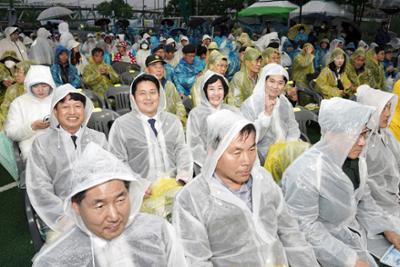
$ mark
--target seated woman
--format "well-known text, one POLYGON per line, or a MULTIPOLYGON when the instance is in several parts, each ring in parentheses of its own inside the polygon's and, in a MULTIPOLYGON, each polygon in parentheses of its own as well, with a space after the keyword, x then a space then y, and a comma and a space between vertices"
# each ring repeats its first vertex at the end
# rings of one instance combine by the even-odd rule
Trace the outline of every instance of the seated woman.
POLYGON ((197 107, 191 110, 188 117, 186 133, 187 142, 191 149, 191 150, 195 165, 195 172, 197 174, 202 166, 207 154, 206 148, 207 146, 206 142, 207 138, 207 117, 213 113, 221 109, 227 109, 238 113, 239 109, 224 103, 224 99, 227 95, 229 90, 228 83, 223 76, 210 70, 205 73, 201 88, 201 104, 197 107))
POLYGON ((55 56, 54 63, 51 67, 51 71, 53 79, 57 87, 68 83, 76 88, 80 88, 81 84, 80 77, 77 69, 75 65, 69 63, 69 59, 70 55, 70 51, 62 45, 56 47, 55 52, 55 56))
POLYGON ((25 79, 25 86, 26 94, 20 96, 13 101, 10 106, 5 125, 5 131, 7 136, 14 141, 19 143, 23 161, 26 160, 28 156, 34 139, 37 136, 44 133, 44 130, 50 126, 49 119, 52 95, 55 85, 49 67, 40 65, 33 65, 29 70, 25 79))
POLYGON ((339 48, 335 48, 332 53, 329 62, 327 65, 321 72, 316 80, 316 90, 322 94, 323 98, 328 99, 334 97, 342 97, 347 98, 351 91, 351 83, 347 76, 346 71, 346 56, 343 50, 339 48))

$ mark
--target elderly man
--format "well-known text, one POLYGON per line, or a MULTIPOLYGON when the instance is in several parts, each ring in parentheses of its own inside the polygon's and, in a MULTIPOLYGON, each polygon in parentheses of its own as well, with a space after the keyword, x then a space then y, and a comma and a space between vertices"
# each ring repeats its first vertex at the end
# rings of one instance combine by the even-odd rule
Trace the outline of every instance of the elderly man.
POLYGON ((119 76, 111 66, 103 62, 103 58, 104 52, 101 48, 94 48, 92 51, 92 57, 90 60, 88 65, 86 65, 83 71, 83 81, 87 86, 98 94, 103 97, 108 88, 114 84, 119 82, 120 80, 119 76))
POLYGON ((28 57, 27 50, 25 46, 19 39, 19 35, 18 28, 16 27, 7 27, 4 32, 6 37, 6 38, 0 40, 0 57, 5 51, 10 50, 15 51, 19 60, 21 61, 30 59, 28 57))
POLYGON ((159 81, 155 76, 148 74, 140 74, 133 82, 131 86, 131 101, 132 111, 116 119, 111 129, 109 136, 110 150, 120 159, 129 165, 133 171, 138 173, 143 177, 153 182, 160 178, 168 177, 175 178, 178 182, 185 183, 191 180, 193 174, 192 161, 190 150, 186 143, 182 125, 176 116, 170 113, 165 111, 165 92, 159 81))
POLYGON ((173 224, 180 239, 183 243, 185 255, 190 266, 217 266, 221 267, 270 266, 319 266, 311 248, 307 243, 303 235, 299 230, 296 220, 289 215, 281 191, 268 172, 258 164, 256 146, 256 130, 254 124, 240 116, 228 110, 221 110, 207 117, 207 148, 208 154, 200 174, 180 191, 177 196, 173 212, 173 224))
POLYGON ((128 167, 112 155, 95 144, 91 143, 87 147, 74 167, 73 178, 70 183, 71 189, 64 206, 66 215, 74 221, 76 226, 58 239, 62 242, 54 242, 44 247, 35 258, 33 266, 37 267, 46 266, 74 267, 83 266, 148 266, 185 267, 186 263, 181 246, 176 240, 175 233, 171 225, 162 219, 152 215, 139 213, 146 185, 141 178, 131 172, 128 167))
POLYGON ((27 191, 31 202, 35 210, 47 226, 52 230, 59 233, 64 232, 70 226, 72 222, 64 216, 63 206, 63 202, 70 192, 70 188, 72 176, 73 165, 75 161, 85 148, 89 142, 94 142, 107 149, 107 142, 104 134, 88 128, 86 126, 93 109, 93 105, 90 99, 78 91, 69 84, 65 84, 56 89, 51 104, 50 128, 45 131, 43 135, 35 139, 33 143, 30 156, 27 163, 26 175, 27 191))
POLYGON ((398 250, 400 246, 400 235, 393 231, 394 227, 384 213, 382 209, 378 207, 372 197, 367 181, 367 165, 363 153, 369 131, 367 124, 374 110, 371 106, 365 106, 355 102, 336 97, 329 100, 322 100, 319 116, 319 123, 321 127, 322 136, 320 141, 294 161, 285 172, 282 183, 285 198, 292 215, 299 221, 300 229, 305 233, 307 241, 312 245, 319 262, 323 266, 340 266, 371 267, 378 266, 371 254, 378 258, 382 257, 392 242, 398 250), (367 241, 371 237, 371 242, 367 241))

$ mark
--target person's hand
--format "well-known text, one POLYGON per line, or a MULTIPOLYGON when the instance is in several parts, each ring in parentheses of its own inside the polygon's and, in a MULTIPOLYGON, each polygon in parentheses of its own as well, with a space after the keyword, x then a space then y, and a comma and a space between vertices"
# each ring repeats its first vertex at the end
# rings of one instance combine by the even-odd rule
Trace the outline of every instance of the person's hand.
POLYGON ((389 65, 386 70, 388 72, 393 72, 394 68, 394 66, 393 65, 389 65))
POLYGON ((265 105, 264 109, 265 113, 267 116, 271 116, 276 103, 276 97, 273 97, 266 94, 265 97, 265 105))
POLYGON ((314 50, 312 47, 307 47, 306 50, 307 55, 308 54, 312 54, 314 50))
POLYGON ((9 79, 6 79, 2 81, 2 83, 6 88, 7 86, 7 88, 13 84, 13 81, 9 79))
POLYGON ((34 130, 45 129, 49 127, 50 126, 50 122, 48 121, 37 120, 35 121, 31 124, 31 128, 34 130))
POLYGON ((393 231, 386 231, 385 230, 384 235, 389 242, 394 245, 394 247, 398 250, 400 250, 400 235, 397 233, 393 231))
POLYGON ((109 74, 108 73, 108 71, 106 67, 104 66, 102 66, 99 68, 100 74, 105 75, 109 74))
POLYGON ((363 261, 359 260, 357 260, 356 263, 357 264, 353 267, 369 267, 371 266, 367 263, 363 261))
POLYGON ((151 186, 145 191, 144 198, 148 198, 152 195, 152 191, 151 186))

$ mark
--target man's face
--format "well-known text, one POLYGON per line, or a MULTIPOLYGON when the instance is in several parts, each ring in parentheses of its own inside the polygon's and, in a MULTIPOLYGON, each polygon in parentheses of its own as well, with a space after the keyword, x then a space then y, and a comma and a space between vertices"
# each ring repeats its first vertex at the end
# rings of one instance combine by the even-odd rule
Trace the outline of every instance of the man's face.
POLYGON ((157 109, 159 104, 159 98, 160 96, 156 86, 153 82, 149 81, 143 81, 139 83, 138 82, 136 90, 134 94, 134 98, 140 112, 148 116, 148 117, 152 117, 157 113, 157 109))
POLYGON ((64 102, 59 102, 54 109, 54 113, 58 121, 62 128, 68 131, 68 132, 75 133, 79 130, 85 119, 85 108, 84 104, 80 101, 73 100, 68 94, 64 102))
POLYGON ((130 213, 130 203, 127 189, 123 181, 119 180, 112 180, 96 186, 87 190, 85 196, 79 205, 73 201, 72 205, 73 209, 80 215, 86 227, 95 235, 106 240, 111 240, 122 234, 128 221, 130 213))
POLYGON ((195 57, 195 53, 187 53, 183 55, 184 60, 189 64, 193 64, 195 57))
POLYGON ((37 97, 42 99, 48 96, 50 92, 50 86, 48 84, 44 83, 40 83, 33 85, 31 88, 32 93, 37 97))
POLYGON ((13 32, 10 36, 11 41, 16 42, 18 40, 19 36, 19 35, 18 31, 14 31, 16 32, 13 32))
POLYGON ((366 140, 370 131, 369 129, 365 127, 359 136, 356 142, 352 147, 348 155, 348 158, 353 159, 354 159, 358 158, 362 151, 366 143, 366 140))
POLYGON ((186 46, 188 43, 189 42, 185 39, 182 39, 181 42, 182 47, 186 46))
POLYGON ((393 57, 393 52, 389 51, 390 52, 386 52, 385 55, 385 59, 391 61, 393 57))
POLYGON ((174 52, 167 52, 166 51, 165 56, 167 60, 172 60, 174 57, 174 52))
POLYGON ((281 75, 271 75, 266 79, 265 86, 265 92, 267 96, 271 99, 275 99, 282 93, 286 83, 283 76, 281 75))
POLYGON ((385 52, 382 50, 383 51, 379 51, 376 55, 378 61, 381 62, 384 60, 385 56, 385 52))
POLYGON ((165 59, 165 50, 163 49, 158 49, 154 54, 159 56, 161 59, 165 59))
POLYGON ((103 61, 103 54, 104 53, 98 52, 96 53, 92 56, 93 60, 95 63, 96 64, 101 64, 103 61))
POLYGON ((391 104, 389 101, 385 106, 381 114, 380 115, 380 128, 387 128, 389 123, 389 119, 391 114, 391 104))
POLYGON ((162 63, 161 62, 157 62, 152 64, 147 67, 147 72, 150 74, 152 74, 157 77, 157 79, 161 80, 164 76, 164 67, 162 63))
POLYGON ((215 172, 222 181, 231 188, 235 189, 239 189, 243 183, 247 182, 250 176, 251 170, 257 155, 256 151, 255 134, 254 132, 249 133, 251 134, 238 135, 231 143, 219 159, 216 167, 215 172))
POLYGON ((211 42, 212 41, 208 38, 204 40, 202 41, 204 42, 202 42, 204 46, 208 47, 208 46, 211 42))
POLYGON ((64 51, 65 52, 61 52, 58 57, 59 57, 59 60, 61 64, 66 64, 68 61, 68 53, 64 51))
POLYGON ((365 57, 361 56, 357 56, 359 57, 354 58, 353 63, 355 68, 358 69, 362 68, 364 65, 365 61, 365 57))
POLYGON ((253 60, 249 61, 246 61, 246 64, 248 68, 252 73, 257 73, 255 74, 259 73, 259 72, 261 68, 261 63, 262 59, 260 58, 258 59, 253 60))
POLYGON ((226 72, 228 68, 228 64, 227 60, 223 60, 225 59, 221 60, 215 63, 215 65, 213 67, 213 71, 214 71, 219 74, 221 75, 225 75, 226 72))

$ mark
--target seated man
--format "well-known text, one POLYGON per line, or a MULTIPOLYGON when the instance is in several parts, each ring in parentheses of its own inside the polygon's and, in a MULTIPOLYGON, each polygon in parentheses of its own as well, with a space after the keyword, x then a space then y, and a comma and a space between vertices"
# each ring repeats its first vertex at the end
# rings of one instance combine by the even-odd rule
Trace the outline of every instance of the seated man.
POLYGON ((100 48, 94 48, 92 51, 92 57, 89 61, 89 64, 84 68, 82 76, 83 76, 83 81, 87 86, 98 94, 103 98, 105 93, 109 88, 109 87, 116 83, 117 83, 121 80, 118 75, 111 66, 103 62, 103 57, 104 51, 100 48))
POLYGON ((35 258, 33 266, 37 267, 48 266, 70 267, 93 266, 150 266, 185 267, 186 263, 183 254, 183 250, 177 241, 173 227, 163 219, 152 215, 138 213, 147 183, 131 172, 128 167, 112 155, 91 142, 86 148, 74 167, 73 178, 70 182, 70 191, 65 201, 65 214, 74 221, 76 226, 62 236, 56 241, 43 247, 35 258))
POLYGON ((150 74, 155 75, 161 84, 165 91, 166 101, 166 111, 177 115, 180 119, 184 126, 186 122, 186 111, 181 99, 175 86, 171 81, 166 79, 164 74, 165 72, 164 66, 166 63, 160 56, 156 55, 150 55, 146 60, 146 67, 145 71, 150 74))
POLYGON ((180 239, 183 243, 185 255, 190 266, 214 266, 227 267, 234 266, 239 267, 252 266, 256 267, 273 266, 319 266, 312 250, 299 230, 297 222, 289 214, 280 189, 266 170, 260 166, 256 160, 257 155, 256 146, 256 130, 254 124, 240 116, 228 110, 220 110, 208 117, 207 122, 208 133, 207 138, 207 148, 208 154, 200 174, 180 191, 176 198, 173 213, 173 224, 180 239))
POLYGON ((33 143, 31 153, 27 163, 26 174, 27 192, 33 207, 39 216, 50 229, 59 233, 65 231, 70 225, 70 221, 64 217, 63 202, 69 193, 72 176, 73 163, 85 148, 89 142, 94 142, 107 149, 107 142, 104 134, 88 128, 86 126, 93 109, 92 101, 69 84, 56 88, 51 105, 50 128, 45 131, 43 135, 35 139, 33 143))
POLYGON ((147 74, 141 74, 136 77, 131 86, 131 99, 132 111, 116 119, 110 131, 109 136, 110 150, 120 159, 129 165, 133 171, 138 173, 143 177, 153 182, 160 178, 168 177, 175 178, 179 182, 185 183, 191 180, 193 174, 192 167, 193 163, 189 147, 187 146, 182 125, 176 116, 170 113, 165 111, 165 93, 159 81, 155 76, 147 74))
POLYGON ((56 86, 58 86, 69 83, 74 87, 77 88, 81 87, 80 77, 76 66, 69 63, 69 57, 70 53, 67 48, 60 45, 56 47, 55 54, 54 63, 51 67, 52 76, 55 82, 56 86))
POLYGON ((400 236, 394 231, 394 227, 372 198, 367 181, 367 167, 365 159, 362 154, 369 130, 366 126, 373 112, 373 108, 348 100, 335 97, 330 100, 323 100, 321 106, 319 114, 319 123, 321 127, 322 136, 320 141, 304 153, 291 164, 283 175, 282 186, 287 204, 291 213, 299 222, 300 228, 305 234, 307 240, 313 247, 319 263, 323 266, 340 266, 371 267, 378 266, 370 254, 371 253, 378 258, 382 256, 392 243, 399 249, 400 245, 400 236), (367 238, 373 238, 372 243, 368 242, 367 248, 367 238))

